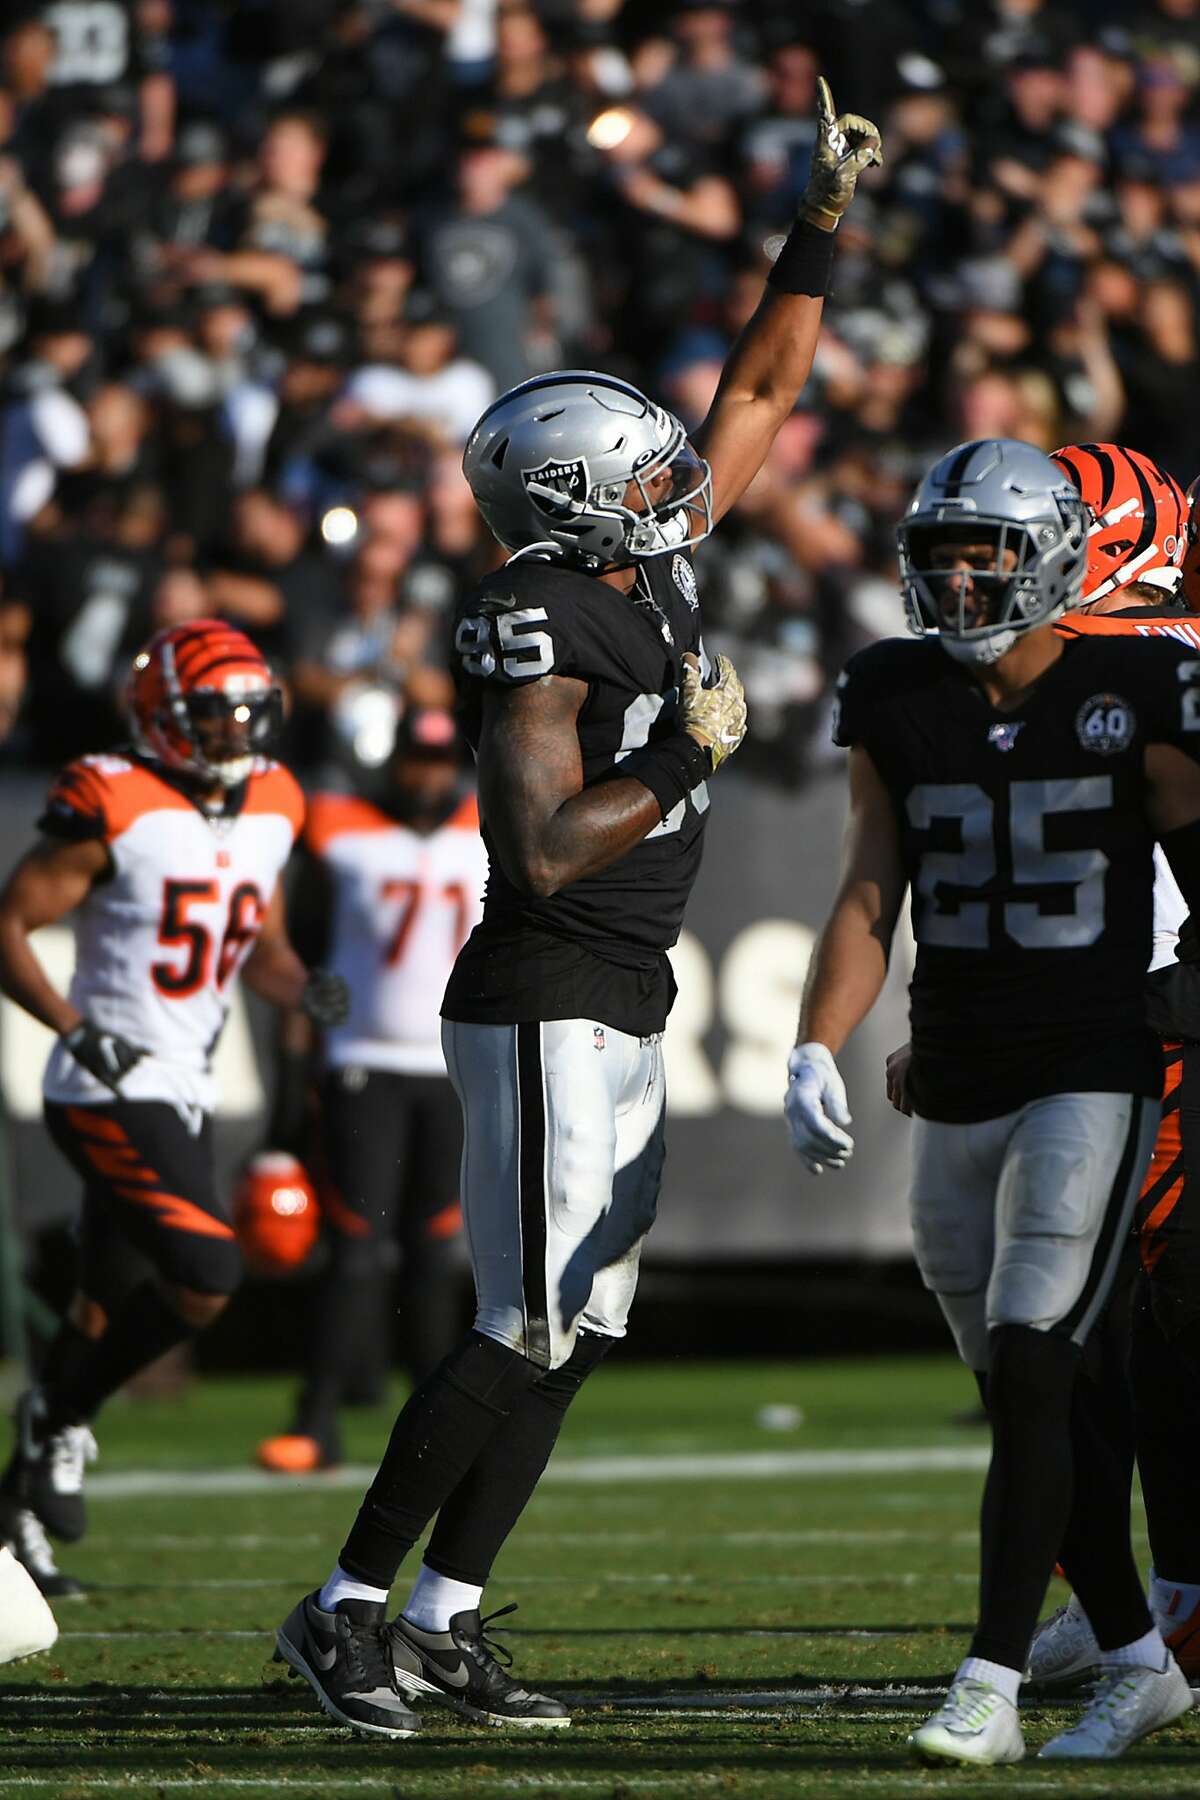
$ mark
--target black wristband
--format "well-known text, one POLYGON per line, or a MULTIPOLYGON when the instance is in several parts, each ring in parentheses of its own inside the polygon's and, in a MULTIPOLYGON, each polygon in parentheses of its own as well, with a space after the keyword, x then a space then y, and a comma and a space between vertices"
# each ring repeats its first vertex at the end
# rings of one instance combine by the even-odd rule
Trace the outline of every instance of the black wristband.
POLYGON ((650 746, 633 752, 618 765, 618 773, 636 778, 654 794, 664 818, 697 786, 712 774, 711 760, 708 752, 687 733, 678 732, 650 746))
POLYGON ((783 292, 819 298, 826 294, 832 265, 835 232, 823 230, 804 218, 798 217, 767 277, 767 283, 783 292))

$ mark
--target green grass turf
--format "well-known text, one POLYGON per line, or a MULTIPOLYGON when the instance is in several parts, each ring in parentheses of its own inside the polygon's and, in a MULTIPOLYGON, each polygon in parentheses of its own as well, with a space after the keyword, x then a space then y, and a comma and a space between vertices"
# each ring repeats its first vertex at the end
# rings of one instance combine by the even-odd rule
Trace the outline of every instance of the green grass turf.
MULTIPOLYGON (((574 1800, 690 1800, 690 1796, 959 1796, 994 1789, 1013 1794, 1200 1796, 1200 1720, 1164 1731, 1117 1765, 928 1772, 910 1761, 903 1740, 962 1653, 973 1610, 978 1472, 899 1471, 742 1480, 706 1472, 687 1479, 546 1484, 498 1564, 488 1600, 521 1603, 509 1637, 522 1678, 582 1703, 569 1732, 536 1734, 466 1728, 431 1710, 421 1737, 394 1745, 352 1737, 325 1723, 306 1687, 269 1662, 273 1626, 327 1570, 358 1498, 350 1490, 301 1491, 282 1480, 267 1493, 95 1499, 89 1538, 60 1559, 94 1586, 87 1600, 59 1604, 60 1642, 48 1656, 0 1671, 0 1796, 218 1796, 484 1800, 531 1794, 574 1800)), ((640 1367, 614 1359, 584 1393, 565 1430, 558 1458, 982 1445, 983 1433, 952 1421, 974 1395, 950 1358, 779 1365, 640 1367), (794 1430, 767 1431, 757 1417, 768 1404, 802 1409, 794 1430)), ((202 1381, 177 1401, 113 1405, 102 1419, 100 1471, 247 1467, 257 1439, 284 1420, 287 1394, 279 1381, 202 1381)), ((391 1408, 347 1414, 348 1456, 373 1462, 390 1426, 391 1408)), ((1035 1750, 1072 1712, 1064 1703, 1025 1709, 1027 1740, 1035 1750)))

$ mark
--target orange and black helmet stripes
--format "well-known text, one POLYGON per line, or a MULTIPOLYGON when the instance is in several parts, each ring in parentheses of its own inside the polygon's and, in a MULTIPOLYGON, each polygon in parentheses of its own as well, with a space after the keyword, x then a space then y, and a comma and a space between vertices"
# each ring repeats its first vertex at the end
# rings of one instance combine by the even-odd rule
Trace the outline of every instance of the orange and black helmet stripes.
POLYGON ((1174 592, 1177 587, 1187 542, 1188 505, 1180 485, 1146 454, 1113 443, 1065 445, 1052 456, 1074 484, 1091 513, 1087 563, 1081 604, 1086 608, 1136 580, 1174 592))
POLYGON ((245 633, 219 619, 201 619, 159 632, 135 657, 127 694, 127 704, 139 749, 167 767, 227 783, 245 778, 253 762, 253 753, 267 742, 282 715, 281 694, 267 661, 245 633), (228 749, 223 760, 205 755, 200 727, 201 717, 233 714, 237 708, 246 727, 237 746, 228 749))

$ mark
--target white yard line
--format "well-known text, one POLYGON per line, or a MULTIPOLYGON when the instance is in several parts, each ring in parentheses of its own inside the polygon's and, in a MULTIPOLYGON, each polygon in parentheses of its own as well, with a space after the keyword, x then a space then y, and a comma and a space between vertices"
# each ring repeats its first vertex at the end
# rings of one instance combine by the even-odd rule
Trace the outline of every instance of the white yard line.
MULTIPOLYGON (((759 1452, 702 1455, 608 1456, 569 1458, 552 1461, 542 1481, 570 1485, 690 1482, 701 1479, 740 1481, 787 1478, 804 1479, 913 1473, 954 1473, 981 1470, 987 1467, 988 1451, 984 1446, 943 1447, 916 1446, 904 1449, 759 1452)), ((373 1465, 349 1464, 327 1472, 298 1476, 279 1476, 251 1467, 218 1469, 101 1471, 87 1481, 88 1499, 104 1500, 137 1497, 270 1493, 274 1495, 365 1488, 375 1476, 373 1465)))
MULTIPOLYGON (((62 1630, 58 1640, 128 1641, 170 1639, 222 1640, 227 1639, 261 1639, 269 1642, 273 1628, 265 1626, 256 1629, 233 1628, 193 1629, 186 1628, 62 1630)), ((912 1634, 889 1626, 877 1629, 830 1626, 826 1632, 817 1626, 804 1628, 751 1626, 734 1629, 727 1625, 712 1628, 711 1634, 689 1625, 686 1635, 690 1637, 709 1635, 722 1637, 737 1636, 765 1638, 788 1638, 826 1636, 863 1639, 886 1639, 919 1633, 936 1627, 915 1627, 912 1634)), ((626 1628, 614 1626, 589 1628, 587 1636, 625 1636, 626 1628)), ((668 1636, 679 1635, 662 1628, 655 1635, 668 1636)), ((553 1628, 545 1628, 538 1635, 554 1635, 553 1628)), ((513 1627, 519 1633, 522 1627, 513 1627)))
MULTIPOLYGON (((262 1789, 277 1791, 325 1792, 338 1797, 361 1790, 384 1791, 396 1796, 403 1777, 404 1745, 395 1745, 396 1773, 383 1779, 344 1772, 328 1776, 280 1777, 205 1776, 165 1777, 152 1772, 142 1776, 110 1776, 82 1775, 69 1784, 85 1792, 100 1788, 129 1793, 156 1793, 166 1790, 192 1791, 262 1789)), ((615 1791, 612 1772, 598 1772, 593 1778, 548 1773, 544 1775, 499 1773, 488 1778, 489 1786, 498 1790, 596 1793, 608 1797, 615 1791)), ((677 1776, 630 1774, 635 1793, 668 1788, 726 1788, 728 1784, 725 1772, 682 1771, 677 1776)), ((64 1777, 60 1774, 4 1776, 4 1794, 18 1788, 63 1791, 64 1777)))
MULTIPOLYGON (((550 1545, 587 1548, 602 1545, 626 1547, 686 1543, 746 1547, 847 1545, 852 1546, 922 1543, 976 1544, 977 1531, 811 1529, 803 1530, 713 1531, 692 1532, 681 1526, 677 1529, 653 1531, 558 1531, 521 1529, 516 1548, 550 1545)), ((126 1535, 87 1532, 85 1550, 123 1551, 178 1550, 274 1551, 285 1554, 297 1547, 328 1544, 328 1535, 315 1532, 259 1534, 221 1536, 137 1533, 135 1543, 126 1535)))
MULTIPOLYGON (((550 1586, 606 1584, 636 1586, 678 1587, 711 1586, 712 1575, 675 1571, 617 1571, 592 1569, 585 1574, 505 1574, 502 1586, 550 1586)), ((890 1571, 868 1574, 787 1572, 720 1576, 720 1587, 797 1586, 825 1586, 834 1585, 877 1588, 893 1585, 913 1586, 931 1582, 927 1571, 890 1571)), ((170 1580, 171 1591, 210 1590, 290 1590, 298 1584, 295 1573, 272 1577, 231 1577, 170 1580)), ((162 1583, 154 1582, 96 1582, 96 1592, 134 1592, 149 1589, 161 1591, 162 1583)), ((977 1583, 976 1571, 951 1571, 941 1573, 937 1579, 954 1582, 977 1583)))
POLYGON ((105 1534, 88 1531, 85 1548, 123 1551, 216 1549, 247 1552, 325 1543, 329 1540, 320 1533, 224 1534, 220 1535, 160 1534, 137 1532, 135 1541, 127 1534, 105 1534))

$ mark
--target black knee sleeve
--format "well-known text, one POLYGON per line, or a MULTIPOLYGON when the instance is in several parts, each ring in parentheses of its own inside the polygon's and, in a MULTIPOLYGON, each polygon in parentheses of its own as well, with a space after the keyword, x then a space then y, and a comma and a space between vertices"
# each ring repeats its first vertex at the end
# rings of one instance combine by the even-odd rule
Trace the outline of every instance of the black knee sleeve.
POLYGON ((474 1330, 444 1359, 439 1372, 451 1386, 499 1416, 507 1414, 514 1403, 538 1377, 538 1365, 522 1354, 474 1330))
POLYGON ((607 1355, 615 1340, 600 1334, 580 1331, 570 1357, 559 1368, 547 1371, 536 1383, 536 1389, 547 1404, 565 1412, 578 1393, 584 1381, 607 1355))
POLYGON ((1068 1521, 1071 1503, 1071 1406, 1080 1353, 1070 1339, 1022 1325, 1005 1325, 990 1332, 987 1407, 994 1440, 981 1517, 980 1617, 970 1654, 1019 1670, 1023 1667, 1039 1609, 1068 1521))
POLYGON ((599 1334, 580 1332, 570 1357, 558 1368, 544 1373, 524 1393, 503 1427, 474 1464, 441 1510, 424 1557, 426 1565, 440 1574, 480 1587, 486 1584, 493 1562, 527 1505, 551 1455, 566 1412, 588 1375, 597 1367, 615 1341, 599 1334))
POLYGON ((340 1556, 341 1566, 349 1573, 380 1588, 389 1588, 402 1558, 414 1544, 432 1515, 444 1504, 541 1373, 532 1360, 473 1330, 409 1398, 396 1421, 386 1453, 340 1556))
POLYGON ((993 1329, 989 1335, 990 1356, 985 1403, 993 1417, 1002 1414, 1017 1418, 1040 1416, 1048 1410, 1061 1410, 1066 1417, 1081 1354, 1079 1347, 1067 1337, 1023 1325, 1005 1325, 993 1329))
POLYGON ((242 1252, 234 1239, 208 1238, 195 1234, 193 1243, 183 1250, 177 1246, 170 1268, 161 1270, 163 1279, 173 1285, 202 1294, 229 1297, 240 1287, 244 1269, 242 1252))

